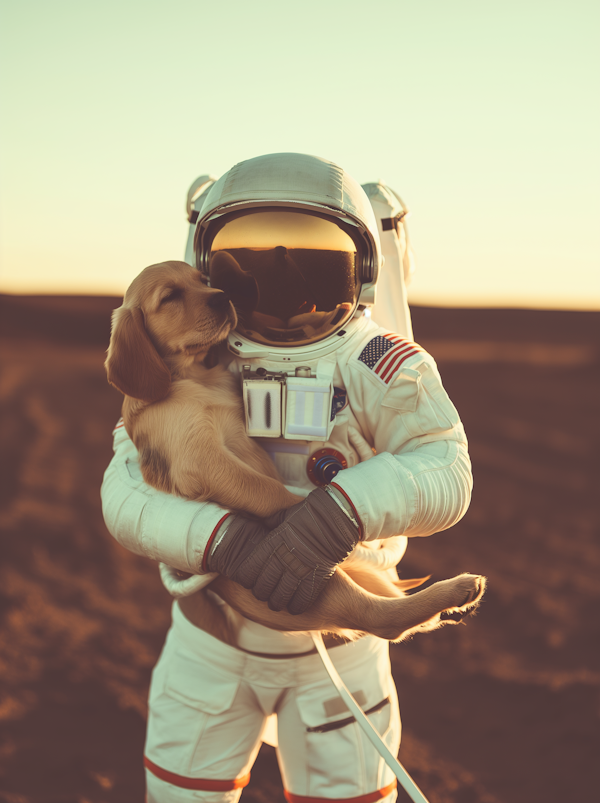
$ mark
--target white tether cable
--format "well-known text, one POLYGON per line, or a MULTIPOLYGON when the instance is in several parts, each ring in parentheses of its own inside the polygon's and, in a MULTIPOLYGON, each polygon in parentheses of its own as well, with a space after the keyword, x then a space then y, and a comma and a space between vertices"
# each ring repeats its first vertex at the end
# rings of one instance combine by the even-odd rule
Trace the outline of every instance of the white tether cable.
POLYGON ((355 718, 358 724, 370 741, 392 770, 400 783, 414 803, 428 803, 427 799, 404 768, 397 759, 390 751, 346 686, 335 668, 325 647, 320 631, 311 631, 311 635, 316 648, 329 675, 339 694, 355 718))

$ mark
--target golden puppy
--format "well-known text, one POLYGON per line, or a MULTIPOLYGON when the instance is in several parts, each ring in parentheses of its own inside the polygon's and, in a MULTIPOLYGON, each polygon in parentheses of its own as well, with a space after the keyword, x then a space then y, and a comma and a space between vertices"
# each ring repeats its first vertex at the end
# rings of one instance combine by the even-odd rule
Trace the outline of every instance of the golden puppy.
MULTIPOLYGON (((216 363, 210 350, 225 339, 237 322, 235 309, 224 292, 208 287, 201 273, 183 262, 168 262, 147 267, 128 288, 122 306, 113 313, 112 333, 106 364, 108 380, 124 394, 123 415, 126 430, 137 447, 144 480, 159 490, 195 500, 210 500, 242 514, 264 518, 301 500, 286 490, 270 458, 246 433, 240 389, 235 375, 216 363)), ((274 629, 292 631, 320 630, 350 636, 367 632, 393 641, 417 630, 430 630, 444 623, 441 613, 457 618, 475 608, 484 591, 484 577, 466 574, 441 582, 408 597, 402 591, 420 584, 422 580, 393 582, 382 572, 352 568, 350 558, 346 570, 337 570, 314 605, 305 613, 294 616, 285 611, 275 612, 241 586, 221 576, 210 585, 233 608, 252 620, 274 629)), ((193 623, 228 643, 235 644, 235 623, 202 591, 179 601, 184 613, 193 623)))

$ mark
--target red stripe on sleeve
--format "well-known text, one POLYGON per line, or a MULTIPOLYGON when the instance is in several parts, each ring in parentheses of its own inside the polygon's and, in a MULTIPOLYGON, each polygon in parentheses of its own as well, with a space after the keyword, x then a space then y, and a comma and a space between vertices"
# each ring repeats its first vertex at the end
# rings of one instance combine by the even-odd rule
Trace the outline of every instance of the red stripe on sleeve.
POLYGON ((357 511, 352 501, 346 492, 338 485, 334 481, 329 484, 343 494, 343 495, 350 505, 354 513, 356 520, 359 524, 359 540, 363 540, 363 535, 364 535, 362 523, 359 516, 357 511))
POLYGON ((201 567, 203 572, 208 572, 207 564, 208 558, 210 554, 210 550, 215 537, 220 527, 227 518, 232 514, 229 512, 222 517, 215 527, 210 537, 209 538, 203 554, 202 566, 201 567))

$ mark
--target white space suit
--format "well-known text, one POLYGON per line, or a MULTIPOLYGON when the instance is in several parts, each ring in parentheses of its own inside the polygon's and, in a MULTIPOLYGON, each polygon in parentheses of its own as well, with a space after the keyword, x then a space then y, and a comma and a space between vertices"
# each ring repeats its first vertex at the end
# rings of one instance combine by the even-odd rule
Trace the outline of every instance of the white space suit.
MULTIPOLYGON (((378 326, 369 316, 382 264, 380 236, 392 238, 386 247, 402 258, 407 248, 402 227, 403 203, 378 226, 372 209, 397 202, 382 185, 366 185, 367 194, 340 168, 325 160, 299 154, 273 154, 239 163, 204 192, 197 222, 196 265, 210 276, 211 283, 235 296, 239 276, 247 286, 238 298, 242 319, 220 358, 243 382, 248 428, 272 458, 290 490, 306 495, 318 485, 335 487, 351 505, 363 537, 350 559, 392 568, 401 559, 408 536, 426 536, 452 526, 464 515, 470 499, 471 477, 465 434, 457 413, 444 390, 433 358, 412 341, 402 273, 389 271, 386 288, 400 292, 399 306, 385 297, 380 316, 387 324, 395 314, 402 333, 378 326), (316 258, 323 273, 335 259, 321 242, 321 231, 341 244, 343 271, 355 279, 345 284, 338 303, 322 299, 309 272, 316 258), (285 314, 268 301, 274 269, 296 284, 293 293, 280 295, 285 314), (298 228, 328 253, 307 252, 295 239, 298 228), (270 229, 264 240, 246 241, 261 225, 270 229)), ((246 620, 235 650, 188 623, 175 603, 173 625, 152 679, 146 758, 148 801, 234 801, 239 798, 264 734, 266 718, 277 713, 280 763, 287 799, 295 803, 326 799, 358 801, 395 800, 395 779, 337 697, 307 633, 279 633, 246 620)), ((106 473, 102 491, 105 520, 113 536, 128 549, 161 562, 167 586, 175 596, 192 592, 206 581, 206 551, 226 524, 227 511, 212 503, 197 503, 161 493, 143 483, 135 448, 122 427, 116 427, 114 457, 106 473), (192 574, 190 580, 176 581, 173 570, 192 574)), ((330 649, 334 664, 393 752, 399 748, 400 720, 386 642, 370 637, 330 649)), ((334 288, 334 274, 321 282, 334 288)))

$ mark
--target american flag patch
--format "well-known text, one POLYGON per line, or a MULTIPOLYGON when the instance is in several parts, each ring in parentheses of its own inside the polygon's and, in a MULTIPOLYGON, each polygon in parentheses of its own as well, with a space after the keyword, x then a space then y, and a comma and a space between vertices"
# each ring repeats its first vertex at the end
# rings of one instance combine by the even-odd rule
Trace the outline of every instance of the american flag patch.
POLYGON ((358 358, 358 359, 374 372, 377 377, 387 385, 392 380, 400 366, 406 360, 422 351, 416 344, 395 334, 387 334, 374 337, 365 347, 358 358))

